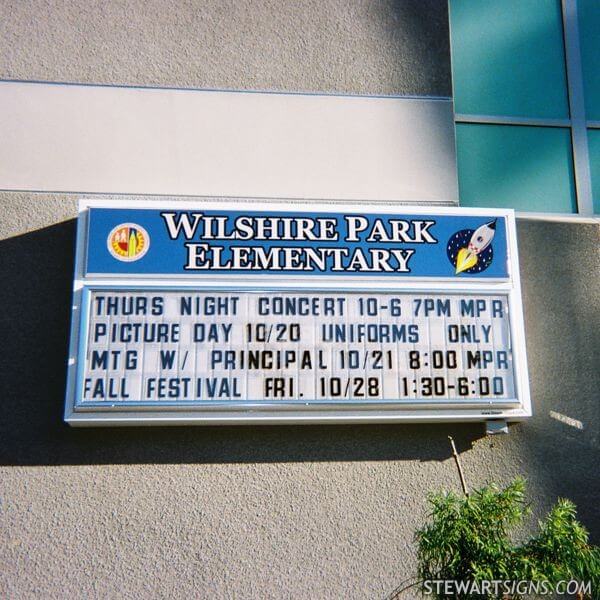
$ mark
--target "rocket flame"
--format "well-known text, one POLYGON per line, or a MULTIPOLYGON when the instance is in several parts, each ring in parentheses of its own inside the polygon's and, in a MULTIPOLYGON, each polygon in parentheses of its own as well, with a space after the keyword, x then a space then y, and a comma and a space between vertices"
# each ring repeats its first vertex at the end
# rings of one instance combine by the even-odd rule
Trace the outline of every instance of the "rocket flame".
POLYGON ((456 263, 456 269, 455 273, 458 274, 469 269, 478 263, 478 255, 467 248, 461 248, 458 253, 456 263))

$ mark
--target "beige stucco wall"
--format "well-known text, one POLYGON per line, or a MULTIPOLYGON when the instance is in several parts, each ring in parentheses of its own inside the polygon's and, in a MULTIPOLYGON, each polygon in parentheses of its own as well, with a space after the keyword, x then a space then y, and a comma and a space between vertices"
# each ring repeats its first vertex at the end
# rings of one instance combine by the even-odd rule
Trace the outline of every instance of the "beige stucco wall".
POLYGON ((450 96, 447 9, 442 0, 351 0, 204 0, 200 1, 128 0, 93 2, 86 0, 3 0, 0 8, 0 78, 12 79, 154 86, 389 94, 421 94, 450 96))
POLYGON ((0 451, 2 486, 0 596, 12 598, 166 597, 241 598, 381 598, 414 571, 413 533, 426 516, 425 493, 440 489, 460 489, 446 435, 456 438, 470 486, 507 481, 518 473, 527 477, 537 516, 561 495, 574 499, 596 540, 599 533, 597 461, 599 445, 597 339, 600 259, 597 225, 518 222, 531 384, 535 415, 529 422, 511 426, 509 436, 486 438, 481 425, 407 425, 187 428, 71 429, 62 423, 76 196, 5 193, 0 194, 4 217, 0 229, 0 275, 2 399, 0 415, 0 451), (550 418, 550 410, 583 421, 583 431, 550 418))
MULTIPOLYGON (((598 225, 520 221, 518 228, 534 418, 511 428, 509 436, 486 438, 481 425, 450 425, 72 429, 62 423, 72 270, 76 195, 2 192, 0 227, 0 597, 9 598, 382 598, 415 570, 413 533, 426 516, 425 493, 442 488, 460 489, 446 436, 455 436, 470 486, 493 480, 503 483, 518 473, 526 476, 537 516, 561 495, 573 498, 597 543, 600 536, 598 461, 600 454, 598 339, 600 284, 598 225), (550 410, 584 422, 583 431, 550 417, 550 410)), ((130 1, 92 4, 85 2, 3 2, 0 8, 0 77, 105 83, 381 93, 450 93, 445 2, 369 2, 207 2, 201 11, 194 3, 141 3, 130 1)))

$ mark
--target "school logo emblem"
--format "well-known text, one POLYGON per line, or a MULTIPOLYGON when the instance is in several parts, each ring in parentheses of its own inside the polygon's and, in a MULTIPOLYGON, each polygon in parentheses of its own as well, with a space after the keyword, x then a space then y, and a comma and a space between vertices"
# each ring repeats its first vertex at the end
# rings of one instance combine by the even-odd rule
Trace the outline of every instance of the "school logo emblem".
POLYGON ((147 252, 150 246, 150 238, 148 232, 142 227, 133 223, 124 223, 115 227, 110 233, 107 240, 107 246, 111 255, 118 260, 126 262, 132 262, 141 259, 147 252))

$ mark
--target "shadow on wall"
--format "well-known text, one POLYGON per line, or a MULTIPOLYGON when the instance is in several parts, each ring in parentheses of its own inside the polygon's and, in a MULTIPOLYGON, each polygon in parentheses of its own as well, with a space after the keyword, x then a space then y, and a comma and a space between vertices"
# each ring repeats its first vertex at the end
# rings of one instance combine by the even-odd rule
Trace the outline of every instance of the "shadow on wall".
MULTIPOLYGON (((526 475, 537 479, 547 498, 568 497, 576 503, 583 523, 591 530, 593 543, 598 543, 600 531, 600 471, 598 465, 600 457, 600 229, 597 224, 518 221, 518 237, 530 384, 534 415, 532 419, 520 426, 521 449, 526 475)), ((500 447, 512 441, 507 439, 501 441, 500 447)))
POLYGON ((466 451, 483 432, 482 424, 427 425, 295 426, 72 428, 63 422, 64 400, 74 253, 75 221, 68 221, 30 233, 0 241, 0 277, 3 283, 0 293, 2 344, 0 348, 0 465, 118 464, 123 463, 200 463, 389 460, 444 460, 451 456, 447 436, 452 434, 460 451, 466 451))
MULTIPOLYGON (((435 0, 390 0, 390 14, 384 21, 387 33, 392 39, 396 37, 406 38, 406 43, 412 46, 414 55, 419 57, 419 71, 428 83, 430 91, 419 91, 418 93, 426 95, 452 96, 451 70, 449 53, 450 43, 449 18, 446 3, 435 0)), ((406 81, 413 79, 409 71, 414 68, 414 64, 409 62, 403 75, 393 86, 401 93, 406 94, 406 81)), ((377 3, 370 6, 370 15, 377 14, 377 3)), ((397 65, 403 66, 406 57, 398 57, 397 65)))

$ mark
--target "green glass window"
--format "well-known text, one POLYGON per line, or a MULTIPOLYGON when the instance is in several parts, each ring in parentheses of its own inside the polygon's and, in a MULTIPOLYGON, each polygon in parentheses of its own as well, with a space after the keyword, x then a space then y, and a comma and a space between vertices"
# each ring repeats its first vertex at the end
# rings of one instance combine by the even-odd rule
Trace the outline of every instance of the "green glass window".
POLYGON ((495 125, 472 123, 457 123, 457 153, 460 199, 461 206, 474 207, 514 208, 521 211, 567 213, 577 213, 570 130, 566 128, 495 125))
POLYGON ((578 19, 580 38, 580 48, 582 64, 584 84, 586 115, 588 120, 600 120, 600 4, 598 0, 578 0, 578 19))
POLYGON ((589 147, 593 197, 594 213, 600 214, 600 129, 590 130, 588 132, 588 141, 589 147))
POLYGON ((450 15, 455 111, 460 114, 488 115, 541 118, 569 118, 562 22, 560 0, 450 0, 450 15))

